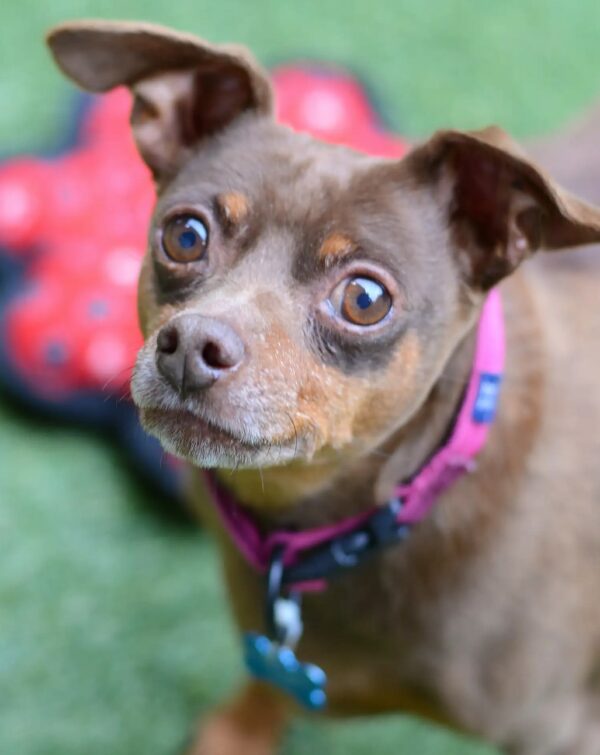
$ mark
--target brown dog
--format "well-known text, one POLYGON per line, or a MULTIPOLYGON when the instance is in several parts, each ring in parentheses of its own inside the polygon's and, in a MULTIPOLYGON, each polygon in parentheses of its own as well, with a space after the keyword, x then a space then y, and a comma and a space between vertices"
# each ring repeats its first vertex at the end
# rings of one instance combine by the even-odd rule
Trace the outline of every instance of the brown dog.
MULTIPOLYGON (((600 276, 579 252, 561 265, 539 258, 514 272, 536 249, 559 250, 600 240, 600 213, 561 189, 497 128, 475 133, 442 132, 398 162, 376 159, 315 141, 274 123, 269 79, 245 51, 147 25, 92 22, 66 25, 52 31, 48 41, 61 68, 80 85, 95 92, 126 84, 136 96, 131 125, 142 156, 155 176, 159 196, 140 284, 140 317, 146 340, 133 378, 133 394, 144 424, 170 450, 198 467, 219 467, 219 478, 265 530, 311 527, 337 521, 387 500, 400 480, 410 479, 445 439, 460 405, 472 364, 476 326, 486 292, 500 282, 507 330, 507 366, 497 419, 474 471, 450 486, 408 540, 374 556, 364 567, 331 581, 327 591, 305 597, 303 637, 298 654, 328 669, 330 711, 344 713, 400 710, 431 717, 523 755, 600 755, 600 453, 599 326, 600 276)), ((272 754, 294 706, 270 686, 251 681, 239 697, 206 721, 191 752, 201 755, 272 754)), ((236 620, 244 630, 263 626, 264 583, 234 546, 202 494, 199 476, 195 497, 219 539, 236 620)), ((584 186, 591 186, 592 154, 578 161, 584 186)), ((566 159, 560 167, 568 182, 578 181, 566 159)), ((590 150, 596 136, 586 132, 590 150)))

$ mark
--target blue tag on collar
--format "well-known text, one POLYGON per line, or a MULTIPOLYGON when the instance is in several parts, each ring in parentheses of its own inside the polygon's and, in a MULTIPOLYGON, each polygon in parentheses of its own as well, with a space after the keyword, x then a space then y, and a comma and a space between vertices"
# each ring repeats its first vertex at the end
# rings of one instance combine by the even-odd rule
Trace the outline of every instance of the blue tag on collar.
POLYGON ((490 424, 494 421, 496 414, 502 376, 497 374, 489 373, 482 373, 480 377, 478 389, 473 409, 473 420, 478 423, 490 424))
POLYGON ((301 663, 291 648, 279 644, 262 635, 255 633, 244 633, 244 655, 247 668, 254 677, 270 683, 294 697, 301 705, 310 710, 319 710, 325 707, 327 701, 327 697, 324 689, 327 679, 325 672, 319 667, 313 664, 301 663))

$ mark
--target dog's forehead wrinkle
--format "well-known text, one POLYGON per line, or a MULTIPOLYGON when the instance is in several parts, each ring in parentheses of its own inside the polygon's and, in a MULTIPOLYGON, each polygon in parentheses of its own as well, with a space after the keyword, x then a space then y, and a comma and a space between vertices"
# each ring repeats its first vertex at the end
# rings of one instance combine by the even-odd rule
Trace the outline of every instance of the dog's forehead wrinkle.
POLYGON ((327 192, 342 192, 350 182, 355 172, 364 170, 376 160, 346 148, 321 142, 307 135, 256 117, 245 117, 217 137, 202 145, 191 155, 165 193, 172 198, 179 196, 189 198, 228 191, 238 191, 250 197, 268 213, 269 208, 295 214, 300 206, 314 207, 315 199, 327 192), (274 204, 273 195, 278 199, 274 204))
POLYGON ((288 277, 291 269, 291 257, 295 247, 295 236, 287 224, 283 225, 269 222, 251 249, 237 263, 237 269, 251 278, 258 278, 264 279, 265 274, 272 282, 278 278, 288 277))

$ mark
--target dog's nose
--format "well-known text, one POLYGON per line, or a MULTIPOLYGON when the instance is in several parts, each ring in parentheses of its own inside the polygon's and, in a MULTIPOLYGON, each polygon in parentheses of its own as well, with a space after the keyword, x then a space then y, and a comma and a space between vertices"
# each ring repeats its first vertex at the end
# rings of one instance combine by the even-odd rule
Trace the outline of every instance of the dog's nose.
POLYGON ((179 394, 184 397, 195 391, 208 388, 222 375, 238 366, 244 357, 244 346, 240 338, 230 326, 218 320, 193 314, 179 316, 160 330, 157 337, 156 362, 159 371, 179 394))

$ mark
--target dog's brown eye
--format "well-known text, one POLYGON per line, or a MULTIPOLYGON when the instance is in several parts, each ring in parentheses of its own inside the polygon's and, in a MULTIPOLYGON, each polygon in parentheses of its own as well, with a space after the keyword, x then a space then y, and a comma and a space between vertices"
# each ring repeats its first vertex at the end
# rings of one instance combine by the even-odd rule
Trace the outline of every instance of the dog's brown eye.
POLYGON ((207 225, 200 218, 186 215, 182 215, 171 218, 164 227, 162 238, 162 246, 168 257, 179 263, 188 263, 200 260, 206 252, 209 237, 207 225))
POLYGON ((366 326, 373 325, 381 321, 390 311, 392 304, 392 299, 386 288, 380 283, 371 278, 361 277, 350 278, 345 287, 342 296, 340 311, 345 320, 357 325, 366 326))

